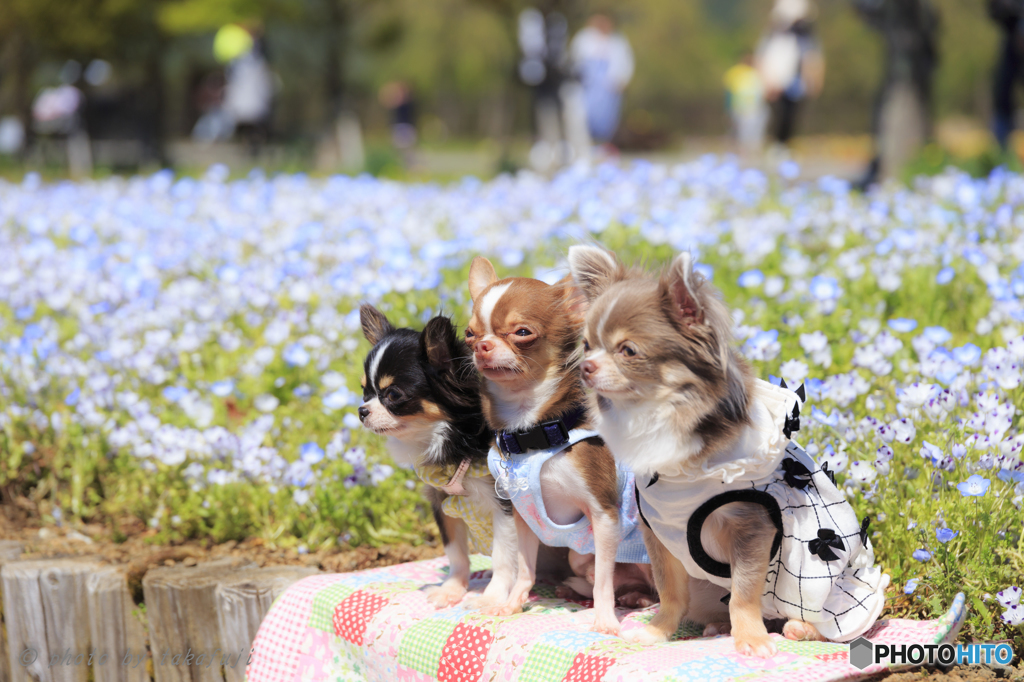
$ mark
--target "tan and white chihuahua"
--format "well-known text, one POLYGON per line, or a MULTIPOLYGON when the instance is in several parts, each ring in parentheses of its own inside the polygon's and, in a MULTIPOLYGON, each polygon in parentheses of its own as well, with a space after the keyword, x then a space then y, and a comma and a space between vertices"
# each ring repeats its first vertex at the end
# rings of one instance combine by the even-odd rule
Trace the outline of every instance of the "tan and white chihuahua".
MULTIPOLYGON (((838 641, 847 641, 866 630, 878 616, 888 578, 875 567, 866 529, 827 475, 788 437, 798 426, 799 394, 755 379, 748 364, 731 345, 732 318, 717 292, 692 266, 689 254, 681 254, 661 276, 625 268, 613 254, 593 246, 572 246, 568 257, 574 280, 590 302, 584 329, 585 359, 580 368, 586 385, 593 389, 595 425, 616 458, 634 470, 642 510, 651 527, 643 527, 662 605, 658 615, 633 637, 640 642, 666 641, 676 630, 681 619, 709 623, 692 608, 694 575, 731 590, 727 609, 738 652, 767 658, 776 652, 762 617, 787 619, 782 632, 789 639, 823 639, 822 630, 838 641)), ((711 624, 705 634, 718 634, 729 628, 711 624)))
POLYGON ((632 533, 638 519, 620 518, 623 482, 612 457, 601 438, 588 431, 591 425, 579 371, 578 340, 583 311, 568 278, 554 285, 527 278, 498 279, 490 261, 477 257, 470 268, 469 285, 474 311, 465 335, 476 367, 484 377, 481 394, 484 417, 496 433, 498 448, 492 449, 489 464, 501 456, 500 466, 521 466, 522 473, 534 466, 532 474, 523 474, 519 489, 512 496, 518 541, 518 576, 507 603, 491 612, 495 615, 507 615, 521 610, 535 581, 540 531, 547 546, 570 546, 570 563, 575 574, 586 579, 566 582, 584 595, 592 585, 595 613, 594 630, 615 635, 621 629, 615 613, 616 583, 623 598, 638 603, 653 603, 649 565, 617 562, 631 532, 646 560, 639 533, 632 533), (584 553, 574 540, 588 535, 593 554, 584 553))

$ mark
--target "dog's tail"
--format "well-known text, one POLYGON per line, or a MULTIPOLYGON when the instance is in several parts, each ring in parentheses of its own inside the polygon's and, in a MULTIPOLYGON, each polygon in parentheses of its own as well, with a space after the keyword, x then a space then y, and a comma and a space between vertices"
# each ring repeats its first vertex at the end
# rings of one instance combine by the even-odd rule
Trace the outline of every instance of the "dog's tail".
POLYGON ((594 594, 594 586, 584 578, 580 576, 573 576, 566 579, 563 583, 566 586, 570 588, 583 597, 588 599, 592 599, 594 594))

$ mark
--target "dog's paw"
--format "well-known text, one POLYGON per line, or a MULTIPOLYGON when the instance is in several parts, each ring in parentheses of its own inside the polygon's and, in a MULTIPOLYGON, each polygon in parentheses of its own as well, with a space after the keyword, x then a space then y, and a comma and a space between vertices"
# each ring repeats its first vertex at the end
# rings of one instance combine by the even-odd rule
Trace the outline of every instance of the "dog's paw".
POLYGON ((825 639, 813 625, 799 620, 788 620, 783 627, 782 633, 787 639, 797 641, 823 641, 825 639))
POLYGON ((648 627, 631 630, 624 634, 624 639, 630 642, 643 645, 656 644, 665 642, 669 639, 663 632, 650 626, 646 626, 648 627))
POLYGON ((617 605, 627 608, 647 608, 658 603, 657 599, 649 593, 638 591, 632 591, 617 597, 617 605))
POLYGON ((713 637, 721 635, 727 635, 731 633, 731 622, 719 622, 717 623, 710 623, 705 626, 702 635, 704 637, 713 637))
POLYGON ((599 615, 595 616, 595 621, 591 628, 591 631, 608 635, 619 636, 621 629, 619 621, 615 618, 614 613, 610 615, 599 615))
POLYGON ((739 654, 760 658, 770 658, 776 655, 778 651, 775 645, 767 634, 762 635, 752 635, 743 636, 737 635, 735 639, 736 650, 739 654))
POLYGON ((429 602, 437 608, 446 608, 454 605, 460 602, 466 594, 467 590, 461 585, 446 583, 439 586, 432 587, 425 590, 426 598, 429 602))
POLYGON ((466 597, 462 604, 468 609, 473 610, 484 610, 498 606, 507 601, 503 598, 499 599, 485 594, 474 594, 466 597))
POLYGON ((512 615, 522 611, 522 605, 514 602, 507 602, 502 604, 482 609, 481 614, 488 616, 503 617, 512 615))

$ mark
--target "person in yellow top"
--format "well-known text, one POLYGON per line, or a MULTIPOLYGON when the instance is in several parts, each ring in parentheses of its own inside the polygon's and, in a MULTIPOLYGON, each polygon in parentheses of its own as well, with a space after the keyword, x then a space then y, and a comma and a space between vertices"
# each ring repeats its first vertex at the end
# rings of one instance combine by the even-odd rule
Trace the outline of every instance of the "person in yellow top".
POLYGON ((740 62, 728 69, 723 79, 727 95, 726 103, 732 122, 733 133, 738 152, 744 156, 753 156, 761 151, 768 116, 768 112, 764 97, 764 89, 759 73, 753 65, 753 55, 747 53, 740 62))

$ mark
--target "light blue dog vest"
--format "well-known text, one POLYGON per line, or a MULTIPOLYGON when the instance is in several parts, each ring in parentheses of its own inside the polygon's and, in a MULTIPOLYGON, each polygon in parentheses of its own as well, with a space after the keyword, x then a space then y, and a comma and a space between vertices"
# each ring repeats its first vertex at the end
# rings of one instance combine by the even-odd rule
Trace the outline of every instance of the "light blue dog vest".
MULTIPOLYGON (((546 449, 532 449, 523 454, 508 454, 503 457, 495 446, 488 453, 488 466, 499 486, 503 485, 508 489, 513 505, 543 544, 553 547, 567 547, 581 554, 595 554, 595 544, 592 526, 586 515, 570 525, 558 524, 551 520, 546 510, 541 492, 540 476, 542 467, 550 458, 579 441, 599 435, 595 430, 573 429, 568 432, 569 440, 564 444, 546 449)), ((619 465, 618 472, 620 540, 615 560, 620 563, 650 563, 639 525, 639 515, 634 489, 634 477, 633 472, 619 465)))

